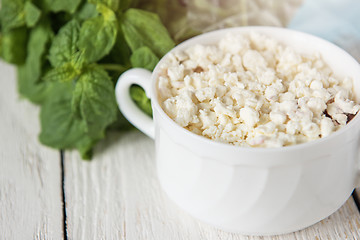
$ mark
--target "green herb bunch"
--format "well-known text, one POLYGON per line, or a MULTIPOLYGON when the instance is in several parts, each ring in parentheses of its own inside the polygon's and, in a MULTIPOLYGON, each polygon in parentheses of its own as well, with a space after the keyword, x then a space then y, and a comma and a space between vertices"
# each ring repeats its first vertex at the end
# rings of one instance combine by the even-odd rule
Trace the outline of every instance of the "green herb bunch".
MULTIPOLYGON (((2 0, 0 15, 1 28, 0 39, 0 54, 3 60, 17 65, 18 81, 18 90, 22 96, 41 106, 40 118, 41 126, 40 141, 47 146, 60 149, 78 149, 83 159, 91 159, 92 148, 99 140, 105 137, 106 130, 113 126, 128 129, 129 125, 121 115, 117 107, 114 94, 114 84, 121 73, 132 67, 140 67, 152 70, 162 56, 174 47, 174 43, 157 15, 153 13, 134 8, 136 4, 129 0, 2 0)), ((131 95, 138 105, 146 112, 151 115, 150 103, 141 88, 135 86, 131 91, 131 95)))

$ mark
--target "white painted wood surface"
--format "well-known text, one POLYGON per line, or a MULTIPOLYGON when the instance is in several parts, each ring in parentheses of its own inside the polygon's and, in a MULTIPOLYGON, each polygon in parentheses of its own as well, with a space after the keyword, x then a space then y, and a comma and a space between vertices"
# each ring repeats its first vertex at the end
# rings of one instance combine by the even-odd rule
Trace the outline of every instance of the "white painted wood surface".
POLYGON ((7 64, 0 62, 0 114, 1 118, 0 129, 0 144, 1 148, 0 153, 0 239, 8 240, 43 239, 63 239, 61 184, 61 173, 59 151, 52 150, 40 145, 37 138, 39 130, 39 119, 38 117, 39 109, 27 101, 20 99, 17 93, 15 77, 15 69, 7 64))
POLYGON ((317 224, 304 230, 291 234, 272 237, 252 237, 235 234, 227 233, 201 223, 185 213, 172 203, 160 188, 156 175, 156 171, 154 151, 155 150, 154 141, 139 132, 136 131, 122 134, 112 134, 97 146, 94 159, 90 162, 81 161, 77 152, 65 152, 65 180, 68 234, 68 240, 114 239, 180 240, 185 239, 196 240, 205 239, 209 240, 217 239, 252 240, 285 240, 329 239, 333 240, 360 239, 360 215, 351 197, 342 208, 328 218, 317 224))
POLYGON ((28 239, 63 239, 63 228, 61 186, 61 172, 59 151, 53 150, 43 146, 38 141, 37 135, 40 130, 39 123, 39 108, 18 96, 16 87, 15 68, 0 61, 0 114, 1 118, 0 131, 0 144, 1 148, 0 153, 0 239, 13 239, 17 240, 28 239))

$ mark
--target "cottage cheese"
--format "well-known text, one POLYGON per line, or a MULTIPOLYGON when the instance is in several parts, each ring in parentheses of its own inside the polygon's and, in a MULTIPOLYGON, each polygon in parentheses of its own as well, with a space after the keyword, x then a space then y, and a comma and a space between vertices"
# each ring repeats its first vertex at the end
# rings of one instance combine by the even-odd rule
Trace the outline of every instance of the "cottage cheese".
POLYGON ((159 99, 162 107, 168 115, 181 126, 197 134, 214 140, 242 146, 263 147, 281 147, 305 142, 327 136, 345 125, 359 111, 360 106, 353 101, 352 86, 352 80, 348 78, 342 79, 337 79, 318 54, 312 56, 302 55, 272 39, 254 32, 248 35, 227 35, 216 45, 205 46, 198 45, 170 54, 161 66, 161 73, 158 81, 159 99))

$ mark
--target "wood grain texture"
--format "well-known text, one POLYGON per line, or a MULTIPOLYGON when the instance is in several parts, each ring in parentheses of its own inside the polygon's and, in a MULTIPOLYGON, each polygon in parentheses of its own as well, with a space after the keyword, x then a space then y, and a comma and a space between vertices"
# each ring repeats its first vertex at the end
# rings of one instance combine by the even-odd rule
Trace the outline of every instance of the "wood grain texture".
POLYGON ((76 240, 107 239, 125 239, 134 240, 138 239, 155 240, 215 239, 252 240, 277 240, 340 239, 360 239, 360 215, 351 197, 340 210, 321 222, 304 230, 291 234, 272 237, 252 237, 235 234, 227 233, 201 223, 185 213, 172 203, 160 188, 156 175, 154 150, 155 150, 154 142, 139 132, 136 131, 124 134, 111 134, 108 139, 99 144, 95 151, 95 158, 90 162, 81 161, 77 152, 65 152, 65 177, 67 213, 68 219, 68 238, 76 240))
POLYGON ((0 144, 1 148, 0 155, 0 239, 63 239, 61 185, 61 173, 59 152, 40 145, 37 138, 39 130, 39 119, 38 117, 39 109, 27 101, 20 99, 17 93, 15 75, 15 69, 8 65, 0 62, 0 114, 1 118, 0 131, 0 144))

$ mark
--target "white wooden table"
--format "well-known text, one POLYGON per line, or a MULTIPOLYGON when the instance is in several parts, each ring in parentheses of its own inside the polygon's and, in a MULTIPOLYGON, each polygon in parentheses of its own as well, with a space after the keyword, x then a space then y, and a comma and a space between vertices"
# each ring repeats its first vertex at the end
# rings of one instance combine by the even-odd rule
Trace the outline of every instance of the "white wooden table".
POLYGON ((76 240, 107 239, 127 239, 131 240, 142 239, 150 240, 203 239, 239 239, 244 240, 301 239, 360 239, 360 214, 352 196, 338 211, 326 219, 304 230, 285 235, 270 237, 252 237, 224 232, 197 221, 176 207, 161 190, 155 172, 154 142, 140 132, 114 133, 96 147, 94 159, 90 162, 82 161, 77 152, 61 152, 40 145, 37 139, 39 131, 39 108, 20 98, 16 92, 15 68, 0 62, 0 147, 0 239, 12 240, 35 239, 72 239, 76 240))

